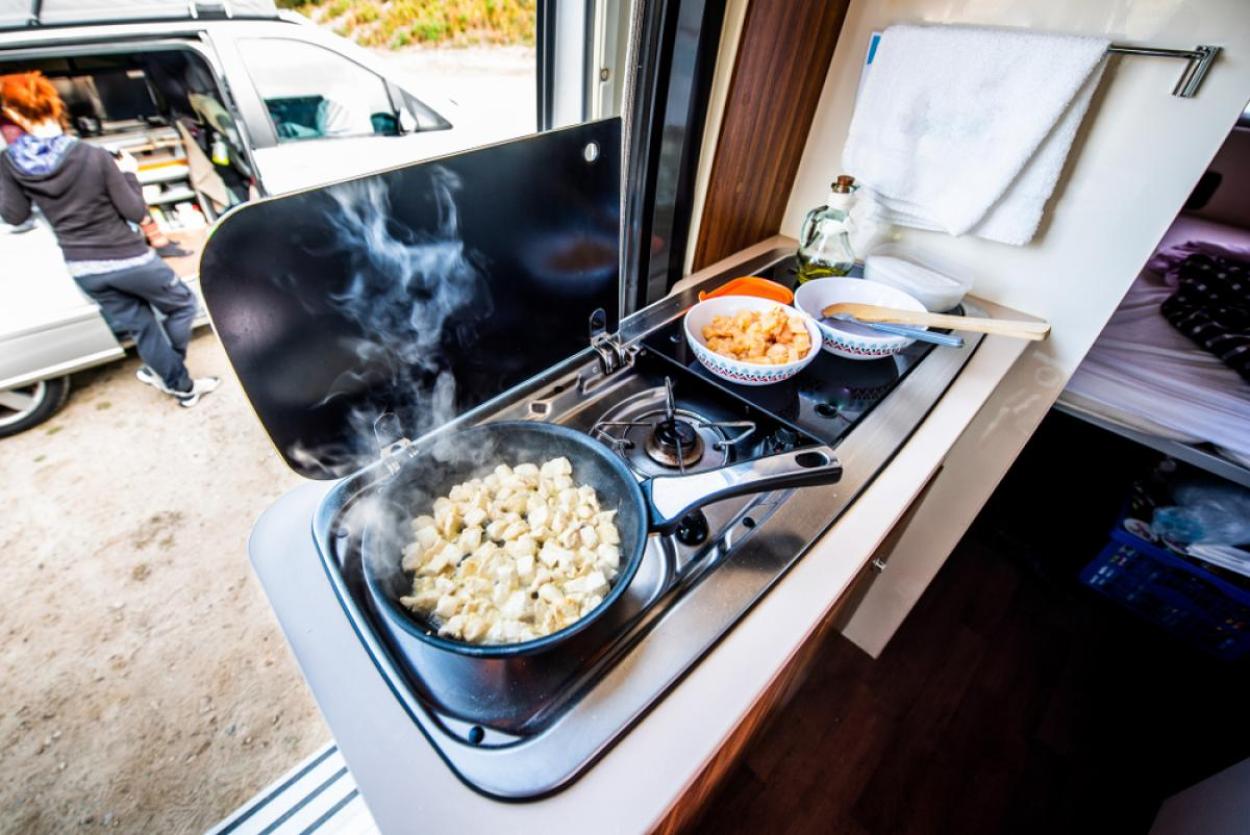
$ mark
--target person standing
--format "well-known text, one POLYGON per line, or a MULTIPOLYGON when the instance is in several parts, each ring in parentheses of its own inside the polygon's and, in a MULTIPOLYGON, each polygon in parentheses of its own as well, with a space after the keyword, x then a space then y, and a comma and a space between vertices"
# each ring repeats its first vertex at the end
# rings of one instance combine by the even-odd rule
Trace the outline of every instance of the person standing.
POLYGON ((53 85, 39 72, 0 76, 0 113, 24 131, 0 156, 0 220, 16 226, 26 221, 36 205, 51 224, 70 272, 83 291, 99 304, 111 327, 132 337, 144 365, 136 372, 139 380, 175 398, 182 407, 192 407, 221 384, 218 377, 191 378, 184 361, 197 306, 194 295, 150 247, 135 227, 147 214, 134 158, 122 151, 115 159, 107 150, 80 141, 64 132, 65 107, 53 85), (157 320, 153 308, 164 315, 164 323, 157 320))

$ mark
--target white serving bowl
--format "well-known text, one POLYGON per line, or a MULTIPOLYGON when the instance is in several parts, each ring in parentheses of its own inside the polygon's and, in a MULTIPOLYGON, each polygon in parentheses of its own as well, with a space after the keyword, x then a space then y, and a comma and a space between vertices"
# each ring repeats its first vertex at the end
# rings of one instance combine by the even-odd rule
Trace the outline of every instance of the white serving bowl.
POLYGON ((856 323, 821 319, 821 311, 829 305, 844 302, 863 303, 888 307, 925 312, 925 306, 908 294, 893 287, 859 278, 836 277, 811 280, 799 287, 795 295, 795 305, 816 322, 821 334, 824 349, 837 356, 857 360, 872 360, 893 356, 913 343, 914 339, 888 334, 856 323))
POLYGON ((817 357, 820 348, 821 334, 819 327, 810 317, 791 307, 764 298, 745 296, 724 296, 710 298, 696 304, 686 314, 684 324, 686 339, 699 362, 716 376, 736 384, 753 386, 768 385, 791 378, 817 357), (808 331, 812 346, 806 356, 794 362, 777 365, 744 362, 712 352, 702 335, 703 328, 717 316, 731 316, 743 310, 767 311, 779 306, 802 319, 808 331))

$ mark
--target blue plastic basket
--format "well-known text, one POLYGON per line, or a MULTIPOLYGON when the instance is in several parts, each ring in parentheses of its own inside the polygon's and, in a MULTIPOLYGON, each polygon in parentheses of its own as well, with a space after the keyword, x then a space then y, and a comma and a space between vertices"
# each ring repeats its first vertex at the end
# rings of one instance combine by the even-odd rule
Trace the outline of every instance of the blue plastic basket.
POLYGON ((1111 541, 1079 575, 1082 582, 1188 643, 1225 659, 1235 660, 1250 652, 1250 593, 1122 529, 1119 524, 1111 533, 1111 541))

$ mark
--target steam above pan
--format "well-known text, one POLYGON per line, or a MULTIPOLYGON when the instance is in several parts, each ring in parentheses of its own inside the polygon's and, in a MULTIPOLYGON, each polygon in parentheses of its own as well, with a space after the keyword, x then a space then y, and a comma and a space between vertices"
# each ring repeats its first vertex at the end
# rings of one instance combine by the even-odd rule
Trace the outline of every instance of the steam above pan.
MULTIPOLYGON (((396 218, 387 184, 379 178, 343 183, 326 190, 334 205, 326 215, 332 235, 327 254, 345 256, 350 267, 344 286, 329 295, 329 303, 341 316, 357 324, 359 335, 345 340, 359 361, 336 378, 317 406, 342 396, 354 400, 348 417, 352 433, 347 448, 359 457, 352 470, 375 458, 374 427, 378 418, 387 411, 398 416, 405 431, 416 437, 442 425, 456 416, 456 378, 445 347, 449 340, 472 344, 474 325, 492 315, 491 288, 461 239, 454 193, 462 186, 460 178, 446 167, 432 166, 429 178, 437 222, 432 230, 412 230, 396 218), (358 401, 362 391, 369 395, 363 404, 358 401)), ((324 465, 327 451, 338 466, 338 449, 311 451, 296 441, 287 456, 310 456, 324 465)))
POLYGON ((589 347, 588 319, 594 310, 605 310, 609 333, 619 321, 619 152, 621 124, 615 119, 568 128, 243 206, 226 216, 207 245, 200 273, 205 299, 238 377, 279 452, 298 473, 320 479, 340 477, 378 459, 374 425, 381 415, 396 415, 401 436, 413 439, 589 347), (606 152, 588 161, 582 151, 591 141, 606 152), (559 264, 559 281, 554 283, 548 267, 559 264))

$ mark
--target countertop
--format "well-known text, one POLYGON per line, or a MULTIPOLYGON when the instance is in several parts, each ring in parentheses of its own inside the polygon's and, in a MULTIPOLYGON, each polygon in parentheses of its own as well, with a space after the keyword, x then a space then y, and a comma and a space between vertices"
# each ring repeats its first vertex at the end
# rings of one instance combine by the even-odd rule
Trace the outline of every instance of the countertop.
MULTIPOLYGON (((382 832, 436 831, 576 832, 642 832, 658 825, 832 609, 1028 344, 1020 340, 988 336, 932 412, 894 459, 809 552, 673 691, 578 781, 552 797, 518 804, 487 799, 462 784, 414 729, 414 739, 380 732, 403 720, 400 704, 381 693, 362 702, 380 706, 367 714, 324 704, 337 712, 331 724, 342 732, 340 747, 359 785, 395 785, 397 791, 365 798, 382 832)), ((386 687, 363 654, 345 643, 355 637, 320 623, 287 621, 282 624, 295 654, 337 652, 344 658, 333 674, 359 683, 361 689, 386 687)), ((777 247, 793 246, 793 240, 778 235, 685 279, 693 282, 777 247)), ((297 582, 301 595, 333 595, 324 578, 298 576, 309 572, 292 572, 285 582, 297 582)), ((981 299, 976 300, 994 317, 1029 318, 981 299)), ((321 484, 300 489, 313 504, 326 489, 321 484)))

